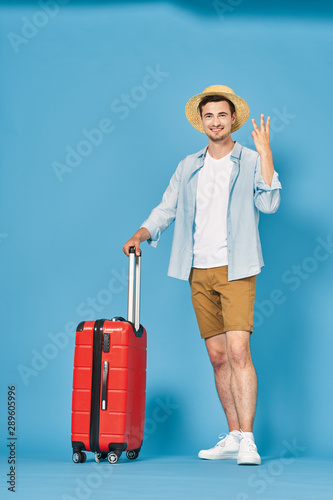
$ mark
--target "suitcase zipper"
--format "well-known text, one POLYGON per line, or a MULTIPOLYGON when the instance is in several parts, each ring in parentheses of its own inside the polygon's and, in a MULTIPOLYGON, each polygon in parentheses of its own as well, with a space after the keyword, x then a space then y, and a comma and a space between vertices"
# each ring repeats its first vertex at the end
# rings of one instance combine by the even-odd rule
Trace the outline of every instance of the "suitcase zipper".
POLYGON ((92 382, 91 389, 91 407, 90 430, 90 447, 91 451, 102 452, 99 448, 99 427, 100 405, 101 374, 102 360, 102 341, 104 320, 97 320, 94 325, 93 344, 92 382))

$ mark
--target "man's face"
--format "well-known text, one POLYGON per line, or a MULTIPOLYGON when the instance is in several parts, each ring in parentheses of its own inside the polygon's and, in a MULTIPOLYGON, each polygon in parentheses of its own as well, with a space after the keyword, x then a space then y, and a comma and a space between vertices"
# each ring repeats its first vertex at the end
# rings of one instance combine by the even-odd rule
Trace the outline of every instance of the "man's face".
POLYGON ((217 142, 222 141, 227 138, 230 134, 232 125, 235 122, 236 118, 235 112, 232 117, 228 102, 224 101, 218 102, 209 102, 202 107, 202 113, 201 120, 204 130, 206 134, 212 141, 217 142))

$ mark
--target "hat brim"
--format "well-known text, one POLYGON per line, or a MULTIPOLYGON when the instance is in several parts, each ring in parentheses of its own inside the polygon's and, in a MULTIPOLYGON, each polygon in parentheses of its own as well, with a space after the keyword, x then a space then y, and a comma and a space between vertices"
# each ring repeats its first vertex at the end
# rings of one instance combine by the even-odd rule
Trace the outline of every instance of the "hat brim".
POLYGON ((231 128, 231 132, 235 132, 237 130, 246 122, 249 117, 250 113, 250 109, 246 101, 240 97, 232 93, 221 92, 217 91, 213 91, 209 92, 205 92, 198 94, 194 96, 186 103, 185 110, 186 116, 191 125, 199 131, 205 133, 201 122, 200 113, 198 106, 202 99, 207 96, 214 95, 219 95, 226 98, 231 101, 234 105, 236 110, 236 119, 234 123, 231 128))

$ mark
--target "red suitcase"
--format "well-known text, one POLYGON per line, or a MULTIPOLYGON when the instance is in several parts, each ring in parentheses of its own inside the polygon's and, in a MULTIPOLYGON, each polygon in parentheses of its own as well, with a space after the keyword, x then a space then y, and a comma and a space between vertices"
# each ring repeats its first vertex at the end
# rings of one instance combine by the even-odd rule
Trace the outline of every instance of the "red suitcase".
POLYGON ((86 451, 95 452, 95 461, 107 458, 110 463, 116 463, 124 450, 129 459, 136 459, 142 446, 144 426, 146 375, 146 356, 147 338, 146 331, 139 322, 140 300, 140 278, 141 256, 135 256, 135 249, 131 246, 129 256, 129 276, 127 320, 117 317, 110 320, 85 321, 79 324, 76 332, 72 400, 72 432, 71 437, 73 452, 72 460, 76 463, 86 461, 86 451), (133 298, 135 281, 135 301, 133 298))

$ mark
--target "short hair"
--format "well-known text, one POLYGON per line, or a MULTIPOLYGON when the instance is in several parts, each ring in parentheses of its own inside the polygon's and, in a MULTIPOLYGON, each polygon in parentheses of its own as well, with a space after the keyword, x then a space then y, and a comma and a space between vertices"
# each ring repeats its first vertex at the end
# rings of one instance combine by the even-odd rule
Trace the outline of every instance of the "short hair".
POLYGON ((208 103, 209 102, 217 102, 224 101, 228 102, 230 110, 232 116, 236 111, 234 104, 229 100, 223 96, 219 95, 208 95, 201 100, 198 106, 198 107, 200 114, 201 118, 202 116, 202 107, 208 103))

